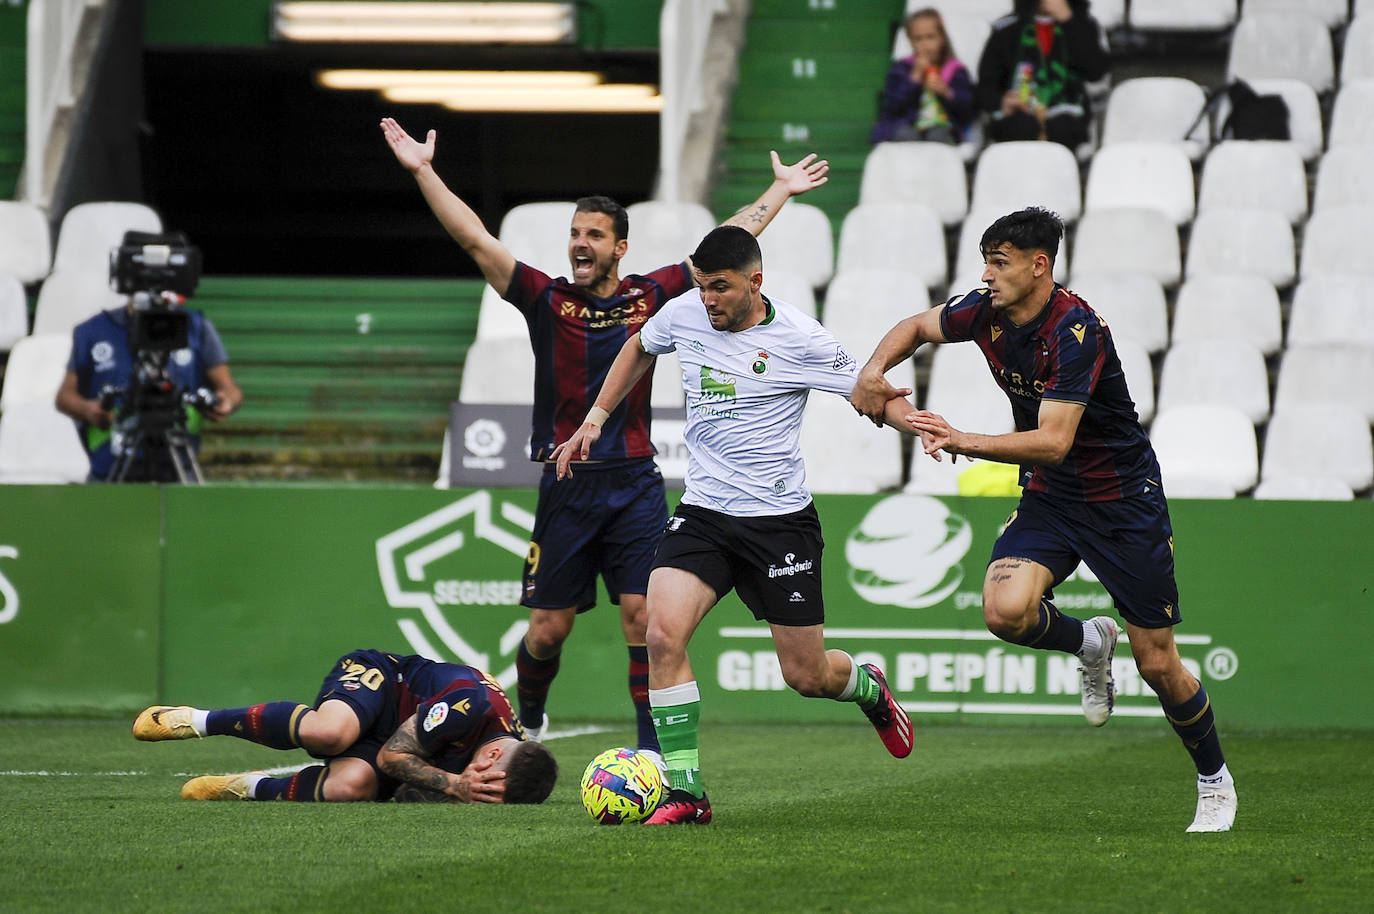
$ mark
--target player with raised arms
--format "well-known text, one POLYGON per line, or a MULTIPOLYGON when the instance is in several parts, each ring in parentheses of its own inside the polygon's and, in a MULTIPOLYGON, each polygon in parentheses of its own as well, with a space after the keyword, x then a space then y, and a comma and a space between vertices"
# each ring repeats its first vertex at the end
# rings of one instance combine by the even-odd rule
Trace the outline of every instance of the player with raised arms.
MULTIPOLYGON (((857 364, 816 320, 762 293, 762 258, 755 236, 736 226, 721 226, 705 236, 691 257, 700 292, 673 299, 625 342, 581 427, 555 451, 559 479, 573 475, 573 462, 592 454, 606 422, 660 353, 678 352, 687 400, 685 439, 689 457, 684 493, 659 545, 648 587, 649 696, 671 790, 645 825, 707 824, 713 815, 701 775, 698 730, 701 696, 686 650, 693 633, 711 608, 733 588, 757 619, 768 622, 784 681, 801 695, 856 702, 870 719, 892 756, 907 757, 913 746, 911 721, 894 699, 878 667, 858 664, 845 651, 825 648, 821 566, 823 543, 819 518, 805 483, 805 469, 798 444, 803 410, 811 389, 848 397, 857 377, 857 364)), ((898 397, 890 410, 895 418, 910 414, 912 405, 898 397)))
POLYGON ((920 344, 975 341, 1013 408, 1015 432, 988 436, 956 429, 937 413, 919 409, 909 417, 909 428, 920 434, 926 453, 940 460, 940 452, 1021 464, 1023 491, 1020 503, 994 546, 983 588, 983 617, 988 630, 1009 643, 1078 655, 1081 662, 1082 709, 1094 726, 1106 724, 1115 702, 1112 663, 1119 630, 1110 616, 1081 620, 1062 614, 1053 603, 1053 588, 1084 562, 1103 584, 1124 620, 1134 660, 1197 768, 1198 801, 1190 832, 1229 831, 1237 808, 1235 785, 1225 762, 1208 693, 1181 662, 1172 630, 1181 620, 1174 569, 1172 528, 1156 455, 1137 417, 1110 330, 1088 303, 1054 281, 1052 272, 1064 226, 1056 214, 1030 207, 995 220, 981 237, 985 287, 901 321, 885 336, 862 371, 850 402, 877 423, 886 420, 896 389, 883 377, 887 369, 911 357, 920 344))

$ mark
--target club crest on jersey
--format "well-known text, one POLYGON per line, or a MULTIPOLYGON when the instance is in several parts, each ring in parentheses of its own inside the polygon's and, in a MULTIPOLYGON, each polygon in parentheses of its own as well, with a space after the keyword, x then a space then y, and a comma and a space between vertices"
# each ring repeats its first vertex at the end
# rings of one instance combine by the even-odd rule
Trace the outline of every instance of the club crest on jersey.
POLYGON ((752 372, 757 375, 762 375, 766 373, 768 366, 767 360, 770 358, 770 354, 764 350, 759 350, 756 358, 751 365, 752 372))
POLYGON ((423 726, 425 732, 431 732, 445 721, 449 712, 449 706, 443 702, 436 702, 431 708, 424 719, 423 726))

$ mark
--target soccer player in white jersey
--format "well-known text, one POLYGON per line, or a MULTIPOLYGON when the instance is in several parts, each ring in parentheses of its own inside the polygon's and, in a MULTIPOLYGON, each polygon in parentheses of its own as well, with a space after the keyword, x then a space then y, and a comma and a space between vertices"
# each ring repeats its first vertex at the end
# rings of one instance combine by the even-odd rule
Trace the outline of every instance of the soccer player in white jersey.
MULTIPOLYGON (((555 451, 559 479, 571 475, 573 460, 586 460, 607 416, 661 353, 678 352, 687 399, 686 441, 689 457, 685 494, 665 530, 648 585, 649 692, 655 727, 667 766, 670 792, 646 824, 707 824, 712 815, 700 772, 698 730, 700 695, 687 653, 690 637, 710 609, 733 588, 757 619, 768 622, 785 682, 803 696, 858 702, 893 756, 906 757, 912 749, 912 722, 891 695, 881 670, 824 645, 821 564, 823 543, 818 516, 807 488, 799 441, 803 409, 810 389, 848 397, 856 381, 858 365, 817 321, 762 294, 762 259, 755 236, 735 226, 721 226, 707 235, 690 258, 701 291, 678 297, 649 319, 622 348, 581 428, 555 451)), ((913 407, 899 396, 892 403, 887 421, 904 424, 913 407)))

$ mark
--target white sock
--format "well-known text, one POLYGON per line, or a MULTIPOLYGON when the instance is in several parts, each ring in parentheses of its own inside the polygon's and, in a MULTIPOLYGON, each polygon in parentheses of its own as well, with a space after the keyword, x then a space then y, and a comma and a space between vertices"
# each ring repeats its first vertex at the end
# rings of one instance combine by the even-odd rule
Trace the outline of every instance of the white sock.
POLYGON ((841 651, 849 661, 851 668, 847 682, 840 693, 834 699, 838 701, 848 701, 852 699, 857 688, 858 674, 858 664, 854 661, 853 657, 846 652, 841 651))
POLYGON ((1081 659, 1099 654, 1102 649, 1102 637, 1098 627, 1089 620, 1083 621, 1083 643, 1077 655, 1081 659))
POLYGON ((267 776, 260 774, 247 775, 247 798, 251 800, 256 798, 255 794, 257 785, 267 776))
POLYGON ((1234 788, 1234 781, 1226 765, 1224 764, 1218 771, 1211 775, 1203 775, 1199 774, 1198 779, 1199 791, 1211 787, 1234 788))
POLYGON ((202 737, 207 736, 207 730, 208 710, 193 709, 191 724, 196 733, 202 737))
POLYGON ((699 702, 700 696, 697 680, 689 680, 688 682, 662 689, 649 689, 648 696, 651 704, 654 708, 699 702))

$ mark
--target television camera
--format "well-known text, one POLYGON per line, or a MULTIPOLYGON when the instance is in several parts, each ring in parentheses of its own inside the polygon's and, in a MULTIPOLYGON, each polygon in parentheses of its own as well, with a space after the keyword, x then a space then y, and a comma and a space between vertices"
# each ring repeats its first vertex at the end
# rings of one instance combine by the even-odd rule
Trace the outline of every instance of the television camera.
POLYGON ((134 368, 126 387, 105 386, 100 393, 101 406, 108 411, 117 411, 112 434, 115 459, 108 481, 199 482, 204 481, 187 429, 187 408, 205 410, 216 405, 217 397, 209 388, 185 389, 175 381, 168 365, 176 352, 189 348, 190 315, 177 306, 195 291, 201 274, 202 254, 180 233, 126 232, 122 244, 110 250, 110 285, 115 291, 131 296, 133 306, 129 327, 129 346, 134 368))

